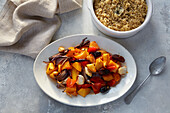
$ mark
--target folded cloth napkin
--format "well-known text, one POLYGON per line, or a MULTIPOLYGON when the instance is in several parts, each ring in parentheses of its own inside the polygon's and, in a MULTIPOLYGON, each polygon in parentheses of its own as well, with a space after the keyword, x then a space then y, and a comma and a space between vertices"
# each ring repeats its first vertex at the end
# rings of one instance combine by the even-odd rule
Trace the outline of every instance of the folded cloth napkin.
POLYGON ((0 14, 0 51, 4 51, 22 54, 35 58, 42 48, 44 48, 51 40, 54 34, 59 28, 61 24, 61 20, 59 18, 56 14, 57 13, 63 13, 68 12, 81 7, 82 3, 82 0, 7 0, 0 14))

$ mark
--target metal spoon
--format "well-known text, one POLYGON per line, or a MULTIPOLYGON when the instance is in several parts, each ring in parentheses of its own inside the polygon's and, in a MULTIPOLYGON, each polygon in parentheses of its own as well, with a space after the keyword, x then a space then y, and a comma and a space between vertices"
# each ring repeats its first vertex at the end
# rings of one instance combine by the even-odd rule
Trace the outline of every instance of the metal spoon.
POLYGON ((162 56, 157 58, 150 64, 150 65, 149 69, 150 73, 141 84, 138 85, 130 94, 126 96, 124 100, 126 104, 130 104, 133 99, 141 87, 145 82, 151 75, 157 75, 161 73, 165 66, 166 58, 167 57, 162 56))

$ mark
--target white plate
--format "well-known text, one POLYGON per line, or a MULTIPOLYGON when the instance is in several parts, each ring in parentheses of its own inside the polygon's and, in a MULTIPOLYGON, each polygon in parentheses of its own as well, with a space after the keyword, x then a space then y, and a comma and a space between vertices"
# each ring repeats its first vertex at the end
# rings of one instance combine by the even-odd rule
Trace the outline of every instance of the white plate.
POLYGON ((70 36, 57 40, 50 44, 41 51, 37 57, 34 63, 34 68, 33 66, 34 74, 35 78, 38 84, 43 91, 52 98, 60 102, 68 105, 85 107, 90 106, 94 106, 104 104, 113 101, 117 99, 127 92, 133 84, 135 80, 137 71, 135 62, 132 56, 124 47, 117 43, 109 39, 103 37, 88 35, 73 35, 75 36, 70 36), (114 53, 122 55, 125 59, 127 65, 128 73, 125 78, 124 77, 116 87, 112 87, 108 94, 100 94, 102 93, 96 94, 92 94, 88 95, 84 98, 78 95, 79 96, 70 98, 67 94, 63 93, 61 89, 57 89, 55 84, 46 74, 46 64, 42 62, 44 61, 48 61, 48 58, 58 52, 58 48, 59 46, 63 46, 66 48, 79 44, 82 40, 82 39, 86 37, 91 41, 96 41, 100 47, 106 50, 111 53, 114 53))

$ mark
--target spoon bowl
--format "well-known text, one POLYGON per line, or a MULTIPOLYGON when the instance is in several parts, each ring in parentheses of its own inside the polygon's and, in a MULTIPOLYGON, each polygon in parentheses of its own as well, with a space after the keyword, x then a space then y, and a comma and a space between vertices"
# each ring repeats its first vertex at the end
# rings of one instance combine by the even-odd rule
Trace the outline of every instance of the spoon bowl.
POLYGON ((153 61, 150 65, 149 69, 151 74, 153 75, 157 75, 161 73, 165 66, 166 58, 167 57, 162 56, 158 58, 153 61))

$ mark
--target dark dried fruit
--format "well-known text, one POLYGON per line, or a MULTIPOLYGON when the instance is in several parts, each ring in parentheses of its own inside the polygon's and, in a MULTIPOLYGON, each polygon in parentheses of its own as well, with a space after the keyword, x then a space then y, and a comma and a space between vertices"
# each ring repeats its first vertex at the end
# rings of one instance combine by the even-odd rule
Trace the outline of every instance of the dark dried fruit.
POLYGON ((108 69, 102 68, 97 72, 101 75, 106 75, 110 73, 110 71, 108 69))
POLYGON ((104 94, 108 93, 110 89, 110 86, 103 86, 102 88, 101 86, 100 92, 104 94))
POLYGON ((97 52, 92 52, 91 55, 92 53, 95 58, 96 58, 100 56, 101 56, 101 52, 95 51, 97 52))
POLYGON ((122 62, 126 62, 125 61, 124 57, 120 56, 121 55, 114 54, 113 56, 112 54, 112 59, 115 60, 122 62))
POLYGON ((103 77, 98 73, 92 73, 92 77, 103 77))

